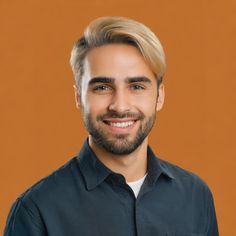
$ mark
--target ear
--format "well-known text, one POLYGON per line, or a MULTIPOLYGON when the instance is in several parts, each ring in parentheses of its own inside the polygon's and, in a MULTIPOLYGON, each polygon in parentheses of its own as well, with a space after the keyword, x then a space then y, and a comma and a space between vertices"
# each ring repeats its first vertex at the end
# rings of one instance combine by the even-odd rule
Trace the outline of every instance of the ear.
POLYGON ((81 98, 79 88, 75 85, 73 85, 75 96, 75 100, 76 106, 79 110, 81 106, 81 98))
POLYGON ((158 92, 158 96, 157 100, 156 111, 160 111, 162 108, 164 103, 165 93, 164 86, 162 83, 159 85, 158 92))

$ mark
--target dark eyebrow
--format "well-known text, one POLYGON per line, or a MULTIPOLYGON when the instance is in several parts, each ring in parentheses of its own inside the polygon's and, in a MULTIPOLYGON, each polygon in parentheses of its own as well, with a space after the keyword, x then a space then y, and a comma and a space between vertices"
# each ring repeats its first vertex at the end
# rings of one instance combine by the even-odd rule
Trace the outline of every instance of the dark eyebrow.
MULTIPOLYGON (((100 77, 93 77, 89 82, 89 86, 94 85, 92 84, 100 83, 113 84, 115 83, 115 79, 110 77, 98 76, 100 77)), ((148 78, 145 76, 137 76, 133 77, 127 77, 125 80, 126 83, 131 84, 129 83, 143 82, 147 83, 152 84, 152 81, 148 78)))
POLYGON ((126 78, 126 82, 128 83, 143 82, 151 84, 152 82, 150 79, 144 76, 139 76, 135 77, 130 77, 126 78))
POLYGON ((97 83, 110 83, 114 84, 115 79, 114 78, 106 77, 93 77, 89 82, 89 86, 90 86, 97 83))

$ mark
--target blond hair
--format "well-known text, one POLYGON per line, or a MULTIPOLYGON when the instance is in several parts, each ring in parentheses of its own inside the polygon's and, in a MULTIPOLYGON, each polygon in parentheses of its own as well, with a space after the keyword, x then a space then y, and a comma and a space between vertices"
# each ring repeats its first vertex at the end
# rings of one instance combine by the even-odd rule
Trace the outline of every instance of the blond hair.
POLYGON ((124 17, 102 17, 98 18, 91 22, 85 30, 84 35, 75 43, 71 53, 70 63, 74 74, 77 86, 80 87, 80 81, 83 75, 84 71, 83 66, 85 58, 89 50, 107 44, 118 43, 122 43, 131 45, 137 48, 141 53, 147 63, 156 77, 157 78, 158 86, 161 82, 166 69, 165 56, 162 46, 159 40, 156 36, 148 27, 141 23, 124 17))

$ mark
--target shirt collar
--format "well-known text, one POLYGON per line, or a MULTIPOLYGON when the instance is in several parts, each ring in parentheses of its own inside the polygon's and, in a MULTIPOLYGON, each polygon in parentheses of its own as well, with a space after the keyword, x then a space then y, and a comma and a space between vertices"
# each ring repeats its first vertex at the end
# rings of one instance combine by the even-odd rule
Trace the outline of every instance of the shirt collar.
MULTIPOLYGON (((94 188, 100 184, 111 174, 117 175, 108 168, 97 158, 95 154, 92 150, 89 145, 88 140, 86 140, 77 158, 81 172, 85 179, 87 189, 90 190, 94 189, 94 188)), ((174 177, 167 165, 166 166, 165 162, 157 158, 152 151, 150 147, 148 147, 148 174, 147 178, 148 178, 151 184, 154 184, 161 175, 163 175, 169 178, 174 179, 174 177)))
POLYGON ((84 176, 86 184, 88 190, 91 190, 104 181, 104 180, 108 175, 112 173, 112 171, 108 168, 97 158, 95 154, 90 147, 87 139, 84 144, 78 156, 77 157, 77 161, 79 162, 79 166, 81 170, 83 176, 84 176))
POLYGON ((155 183, 160 176, 163 175, 171 179, 175 179, 175 178, 169 167, 169 165, 164 161, 160 159, 156 156, 155 155, 150 147, 148 147, 148 172, 149 178, 150 178, 152 183, 155 183))

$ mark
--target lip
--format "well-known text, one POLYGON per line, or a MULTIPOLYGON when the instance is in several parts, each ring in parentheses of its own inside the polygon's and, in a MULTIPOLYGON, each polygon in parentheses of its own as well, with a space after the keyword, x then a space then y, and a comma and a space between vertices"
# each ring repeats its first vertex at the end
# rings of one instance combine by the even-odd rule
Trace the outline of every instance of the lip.
POLYGON ((127 133, 131 131, 133 129, 137 122, 137 119, 132 119, 128 118, 120 119, 110 118, 112 119, 104 119, 103 122, 106 126, 107 128, 108 126, 109 130, 115 133, 127 133), (131 122, 133 123, 128 125, 128 126, 123 126, 122 128, 122 122, 123 124, 124 125, 124 123, 128 123, 131 122), (111 123, 120 123, 116 125, 111 125, 111 123))
POLYGON ((130 122, 135 121, 133 122, 137 121, 137 119, 131 118, 121 118, 123 119, 119 118, 112 118, 108 119, 104 119, 103 121, 106 122, 118 123, 127 122, 132 121, 130 122))

